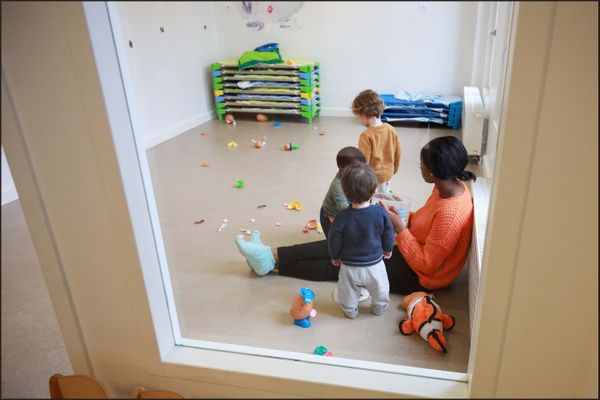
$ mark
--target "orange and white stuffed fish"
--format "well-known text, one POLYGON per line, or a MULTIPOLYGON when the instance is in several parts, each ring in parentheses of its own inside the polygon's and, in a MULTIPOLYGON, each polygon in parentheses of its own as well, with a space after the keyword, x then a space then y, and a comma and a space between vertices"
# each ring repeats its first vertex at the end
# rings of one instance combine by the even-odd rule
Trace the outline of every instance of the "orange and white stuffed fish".
POLYGON ((399 328, 400 332, 404 335, 410 335, 415 331, 436 350, 446 353, 446 340, 443 334, 444 329, 449 330, 453 328, 455 324, 455 320, 453 316, 443 314, 439 305, 433 300, 432 296, 424 292, 415 292, 406 296, 403 300, 402 307, 406 310, 408 318, 400 321, 399 328))

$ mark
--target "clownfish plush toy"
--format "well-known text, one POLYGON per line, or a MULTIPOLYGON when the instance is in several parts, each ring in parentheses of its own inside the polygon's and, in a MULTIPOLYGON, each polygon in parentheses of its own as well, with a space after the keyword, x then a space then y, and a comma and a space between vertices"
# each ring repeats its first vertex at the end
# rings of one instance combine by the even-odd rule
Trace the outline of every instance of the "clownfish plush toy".
POLYGON ((408 318, 400 321, 399 328, 400 332, 404 335, 410 335, 415 331, 436 350, 446 353, 446 340, 443 334, 443 329, 449 330, 453 328, 455 324, 455 320, 452 316, 442 313, 440 306, 433 300, 432 296, 424 292, 415 292, 408 295, 403 299, 402 306, 406 310, 408 318))

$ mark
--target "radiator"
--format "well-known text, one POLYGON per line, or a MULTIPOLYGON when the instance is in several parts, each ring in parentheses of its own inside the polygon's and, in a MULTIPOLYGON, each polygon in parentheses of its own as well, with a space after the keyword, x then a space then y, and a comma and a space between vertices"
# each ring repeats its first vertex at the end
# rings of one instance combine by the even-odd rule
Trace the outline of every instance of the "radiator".
POLYGON ((462 116, 462 140, 469 156, 476 157, 478 160, 482 154, 483 129, 484 123, 484 112, 481 94, 477 87, 464 87, 464 92, 462 116))

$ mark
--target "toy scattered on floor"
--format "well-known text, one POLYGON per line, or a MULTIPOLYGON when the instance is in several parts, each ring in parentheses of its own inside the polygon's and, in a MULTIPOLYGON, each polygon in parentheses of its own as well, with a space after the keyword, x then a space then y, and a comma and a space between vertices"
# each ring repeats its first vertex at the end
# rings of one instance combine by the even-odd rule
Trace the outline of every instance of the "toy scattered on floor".
POLYGON ((287 205, 287 208, 291 210, 292 209, 296 209, 294 210, 301 211, 302 209, 302 205, 300 201, 297 201, 295 200, 293 201, 287 205))
POLYGON ((239 189, 244 187, 244 181, 242 180, 237 180, 235 184, 235 187, 239 189))
POLYGON ((308 223, 304 226, 303 231, 304 233, 308 233, 310 229, 311 230, 316 230, 318 225, 316 219, 312 219, 307 222, 308 223))
POLYGON ((220 232, 227 226, 228 220, 229 219, 224 219, 219 228, 218 227, 218 232, 220 232))
POLYGON ((313 130, 318 130, 319 129, 318 126, 314 125, 316 126, 313 126, 313 130))
POLYGON ((208 162, 204 162, 200 165, 203 167, 209 167, 209 163, 208 162))
POLYGON ((432 296, 424 292, 414 292, 404 297, 402 305, 410 319, 404 319, 399 322, 399 331, 404 335, 410 335, 415 331, 436 350, 446 353, 446 340, 443 334, 443 329, 450 330, 455 326, 455 317, 442 313, 440 306, 433 300, 432 296))
POLYGON ((265 114, 257 114, 256 116, 256 120, 260 122, 265 122, 269 119, 268 118, 265 114))
POLYGON ((230 141, 229 143, 228 141, 227 147, 232 148, 238 147, 238 144, 234 141, 230 141))
POLYGON ((272 125, 275 127, 279 127, 283 124, 280 122, 276 122, 272 125))
POLYGON ((247 234, 247 235, 251 235, 251 231, 247 229, 241 228, 239 230, 247 234))
POLYGON ((208 132, 207 131, 203 131, 202 133, 201 131, 201 136, 207 136, 208 134, 208 132))
POLYGON ((312 324, 311 325, 310 319, 315 317, 318 314, 314 308, 313 299, 315 298, 315 294, 310 288, 301 288, 298 295, 292 300, 292 306, 289 313, 294 320, 294 324, 302 328, 310 328, 312 324))
POLYGON ((275 225, 279 227, 280 226, 282 226, 282 223, 280 222, 276 222, 275 225))
POLYGON ((325 131, 321 131, 320 130, 319 135, 323 136, 327 134, 326 133, 325 131))
POLYGON ((194 224, 201 224, 206 221, 203 219, 201 220, 195 221, 194 224))
POLYGON ((290 142, 283 145, 283 149, 287 151, 290 151, 299 149, 299 145, 295 144, 294 144, 290 142))
POLYGON ((327 348, 324 346, 318 346, 314 349, 313 354, 317 355, 332 356, 333 356, 333 353, 329 352, 327 348))
POLYGON ((319 221, 318 223, 317 221, 317 228, 316 230, 318 234, 322 234, 323 232, 322 226, 319 221))
POLYGON ((260 204, 262 205, 258 205, 257 208, 258 209, 266 207, 266 205, 264 204, 260 204))
POLYGON ((250 220, 249 218, 249 222, 253 223, 257 220, 255 218, 251 218, 250 220))
POLYGON ((224 119, 228 125, 236 125, 236 122, 232 114, 227 114, 224 119))
POLYGON ((262 136, 264 137, 262 139, 252 140, 256 148, 261 148, 265 146, 266 144, 266 136, 262 136))

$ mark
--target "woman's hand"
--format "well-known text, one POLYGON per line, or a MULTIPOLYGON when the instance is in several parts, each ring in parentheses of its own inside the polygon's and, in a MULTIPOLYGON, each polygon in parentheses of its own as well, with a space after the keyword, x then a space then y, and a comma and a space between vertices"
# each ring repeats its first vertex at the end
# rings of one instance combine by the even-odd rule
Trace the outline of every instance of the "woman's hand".
POLYGON ((390 259, 392 255, 392 252, 383 252, 383 255, 384 259, 390 259))
POLYGON ((386 208, 389 217, 393 225, 395 233, 399 233, 401 232, 407 228, 402 220, 398 211, 394 206, 391 205, 387 208, 386 208))
POLYGON ((332 264, 337 267, 340 267, 341 265, 341 259, 334 259, 333 261, 332 259, 332 264))

